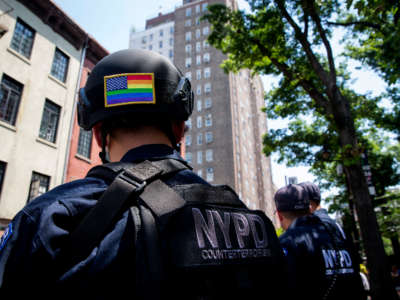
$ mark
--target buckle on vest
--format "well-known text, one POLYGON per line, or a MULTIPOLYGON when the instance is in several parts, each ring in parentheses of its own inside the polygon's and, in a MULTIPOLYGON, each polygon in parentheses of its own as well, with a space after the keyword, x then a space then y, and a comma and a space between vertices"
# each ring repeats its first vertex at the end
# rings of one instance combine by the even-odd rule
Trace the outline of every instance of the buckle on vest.
POLYGON ((134 192, 138 194, 140 194, 144 189, 147 184, 147 182, 140 179, 136 177, 133 173, 128 170, 124 170, 124 171, 120 173, 117 177, 125 181, 134 186, 135 186, 135 188, 134 192))

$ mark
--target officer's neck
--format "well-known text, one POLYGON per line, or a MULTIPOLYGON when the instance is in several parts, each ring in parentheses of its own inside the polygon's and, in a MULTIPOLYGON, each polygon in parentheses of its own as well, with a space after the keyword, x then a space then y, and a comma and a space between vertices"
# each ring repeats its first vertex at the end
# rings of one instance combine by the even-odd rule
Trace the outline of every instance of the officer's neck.
POLYGON ((117 130, 113 132, 112 136, 107 136, 107 146, 111 162, 116 162, 120 161, 123 156, 131 149, 145 145, 154 144, 163 144, 167 145, 171 147, 171 143, 167 136, 161 131, 156 128, 148 126, 150 127, 144 127, 139 130, 132 131, 128 130, 117 130))

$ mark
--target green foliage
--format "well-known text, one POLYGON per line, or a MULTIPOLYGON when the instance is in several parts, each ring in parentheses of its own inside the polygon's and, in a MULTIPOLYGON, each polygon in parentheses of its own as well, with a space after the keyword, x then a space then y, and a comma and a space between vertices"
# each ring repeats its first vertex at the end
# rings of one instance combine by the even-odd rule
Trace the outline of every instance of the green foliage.
POLYGON ((344 26, 350 28, 349 32, 351 36, 351 43, 347 43, 348 53, 351 57, 359 60, 363 63, 367 64, 374 70, 379 72, 384 79, 390 84, 399 83, 400 71, 399 67, 400 63, 400 2, 389 0, 361 0, 353 1, 347 0, 346 2, 348 9, 344 12, 339 20, 332 23, 338 26, 344 26))

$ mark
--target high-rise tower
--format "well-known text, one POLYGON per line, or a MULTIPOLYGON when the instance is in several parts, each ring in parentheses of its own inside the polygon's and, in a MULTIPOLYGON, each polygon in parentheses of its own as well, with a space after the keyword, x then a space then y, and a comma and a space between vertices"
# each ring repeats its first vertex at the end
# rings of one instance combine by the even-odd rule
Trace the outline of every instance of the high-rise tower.
POLYGON ((170 58, 191 82, 195 96, 195 104, 193 113, 187 124, 189 128, 185 138, 186 151, 185 156, 199 175, 213 184, 227 184, 234 188, 244 202, 252 208, 262 209, 273 219, 274 204, 273 199, 274 187, 271 174, 271 162, 262 152, 262 135, 267 129, 266 114, 260 111, 264 104, 264 92, 263 85, 259 76, 252 76, 248 70, 243 70, 236 74, 225 74, 220 65, 226 57, 222 52, 210 46, 207 40, 211 27, 209 23, 201 20, 209 5, 216 3, 224 3, 236 10, 237 3, 233 0, 204 0, 196 1, 184 0, 182 5, 170 13, 147 20, 145 30, 140 32, 131 32, 130 47, 135 48, 147 49, 159 52, 170 58), (159 47, 160 43, 154 40, 156 34, 167 26, 171 29, 167 31, 173 35, 171 42, 173 53, 159 47), (153 42, 149 44, 151 38, 153 42))

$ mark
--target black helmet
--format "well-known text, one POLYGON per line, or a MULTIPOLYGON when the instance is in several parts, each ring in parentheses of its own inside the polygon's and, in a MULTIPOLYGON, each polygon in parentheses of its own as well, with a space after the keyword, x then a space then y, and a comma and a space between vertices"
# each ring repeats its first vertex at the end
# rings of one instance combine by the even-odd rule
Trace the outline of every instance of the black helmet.
POLYGON ((189 80, 183 77, 181 72, 166 58, 157 53, 145 50, 129 49, 116 52, 103 58, 93 69, 84 88, 80 89, 78 107, 78 122, 81 127, 87 130, 91 129, 96 123, 125 115, 137 115, 150 114, 173 120, 187 120, 193 110, 193 94, 189 80))

